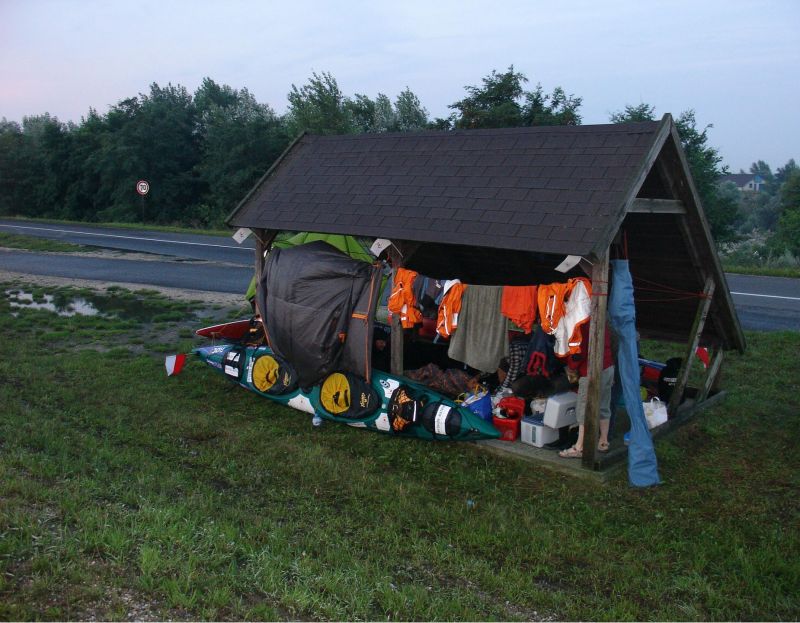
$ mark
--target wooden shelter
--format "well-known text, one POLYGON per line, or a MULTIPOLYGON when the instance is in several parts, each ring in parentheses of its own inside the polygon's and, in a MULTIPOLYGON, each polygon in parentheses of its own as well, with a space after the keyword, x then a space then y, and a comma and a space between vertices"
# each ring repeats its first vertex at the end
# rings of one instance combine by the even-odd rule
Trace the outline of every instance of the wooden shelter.
MULTIPOLYGON (((430 276, 457 277, 466 283, 519 285, 560 281, 581 273, 580 266, 565 275, 553 270, 568 255, 581 256, 591 263, 595 327, 605 325, 609 248, 616 243, 626 247, 636 290, 637 327, 643 337, 684 342, 690 355, 700 343, 713 349, 712 366, 695 404, 706 399, 720 368, 723 350, 745 348, 745 340, 672 117, 666 114, 661 121, 606 125, 564 126, 392 134, 329 136, 300 135, 273 165, 228 218, 228 225, 253 229, 257 237, 255 268, 260 274, 264 252, 278 230, 310 231, 392 239, 395 263, 430 276)), ((594 380, 602 366, 599 358, 590 362, 590 384, 586 423, 589 440, 597 423, 598 387, 594 380)), ((670 410, 676 412, 688 378, 691 356, 687 355, 670 410)), ((393 330, 393 372, 402 370, 402 334, 393 330)), ((585 445, 584 466, 595 467, 593 443, 585 445)), ((592 331, 591 344, 603 339, 603 331, 592 331)), ((602 353, 602 348, 590 348, 591 353, 602 353)))

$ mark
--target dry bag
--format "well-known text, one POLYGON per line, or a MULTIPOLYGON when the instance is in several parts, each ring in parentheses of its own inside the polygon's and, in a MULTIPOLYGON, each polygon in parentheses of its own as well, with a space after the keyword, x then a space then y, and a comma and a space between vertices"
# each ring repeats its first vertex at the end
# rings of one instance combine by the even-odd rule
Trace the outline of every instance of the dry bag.
POLYGON ((336 372, 328 376, 322 384, 320 392, 320 401, 323 408, 331 415, 351 419, 365 418, 375 412, 382 403, 376 390, 362 378, 353 374, 336 372))
POLYGON ((444 436, 451 437, 460 433, 462 416, 458 409, 439 402, 432 402, 423 408, 421 420, 423 427, 429 432, 437 436, 444 436))
POLYGON ((293 369, 288 363, 273 355, 264 355, 257 358, 253 366, 252 379, 253 386, 260 392, 278 395, 294 390, 297 385, 297 376, 293 369))

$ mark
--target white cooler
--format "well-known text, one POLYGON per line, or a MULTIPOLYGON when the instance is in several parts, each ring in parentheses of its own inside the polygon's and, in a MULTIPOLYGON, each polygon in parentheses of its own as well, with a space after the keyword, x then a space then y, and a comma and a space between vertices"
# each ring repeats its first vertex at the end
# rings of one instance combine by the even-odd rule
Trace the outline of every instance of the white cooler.
POLYGON ((577 423, 576 413, 577 393, 569 391, 549 396, 543 418, 544 425, 554 429, 577 423))
POLYGON ((542 424, 539 420, 535 420, 530 417, 524 417, 521 423, 521 429, 520 440, 524 443, 540 448, 558 439, 560 435, 558 431, 542 424))

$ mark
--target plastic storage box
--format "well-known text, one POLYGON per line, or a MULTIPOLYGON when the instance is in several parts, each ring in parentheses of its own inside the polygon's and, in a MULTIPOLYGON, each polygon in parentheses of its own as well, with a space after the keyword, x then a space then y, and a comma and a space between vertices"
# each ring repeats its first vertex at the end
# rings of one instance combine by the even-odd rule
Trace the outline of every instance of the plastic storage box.
POLYGON ((524 417, 521 423, 521 429, 520 440, 524 443, 540 448, 559 439, 559 431, 544 425, 541 419, 529 417, 524 417))
POLYGON ((577 423, 576 413, 577 393, 570 391, 552 395, 548 399, 543 418, 544 425, 554 429, 577 423))

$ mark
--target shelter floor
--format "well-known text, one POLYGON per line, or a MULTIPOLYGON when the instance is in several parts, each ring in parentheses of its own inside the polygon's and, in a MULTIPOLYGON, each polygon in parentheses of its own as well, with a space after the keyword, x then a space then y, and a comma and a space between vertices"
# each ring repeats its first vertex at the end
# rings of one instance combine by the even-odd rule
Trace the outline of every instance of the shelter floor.
MULTIPOLYGON (((602 482, 606 481, 620 470, 626 468, 628 451, 623 439, 624 434, 631 427, 624 407, 618 407, 614 416, 609 437, 610 448, 607 453, 595 452, 595 469, 591 470, 583 467, 582 460, 578 458, 563 458, 559 456, 558 450, 545 447, 539 448, 517 440, 512 442, 497 440, 485 440, 474 442, 480 449, 504 456, 517 458, 561 473, 602 482)), ((697 412, 721 402, 726 395, 726 391, 718 391, 700 404, 691 398, 686 398, 680 406, 677 415, 664 424, 651 431, 655 443, 663 435, 686 423, 697 412)))

